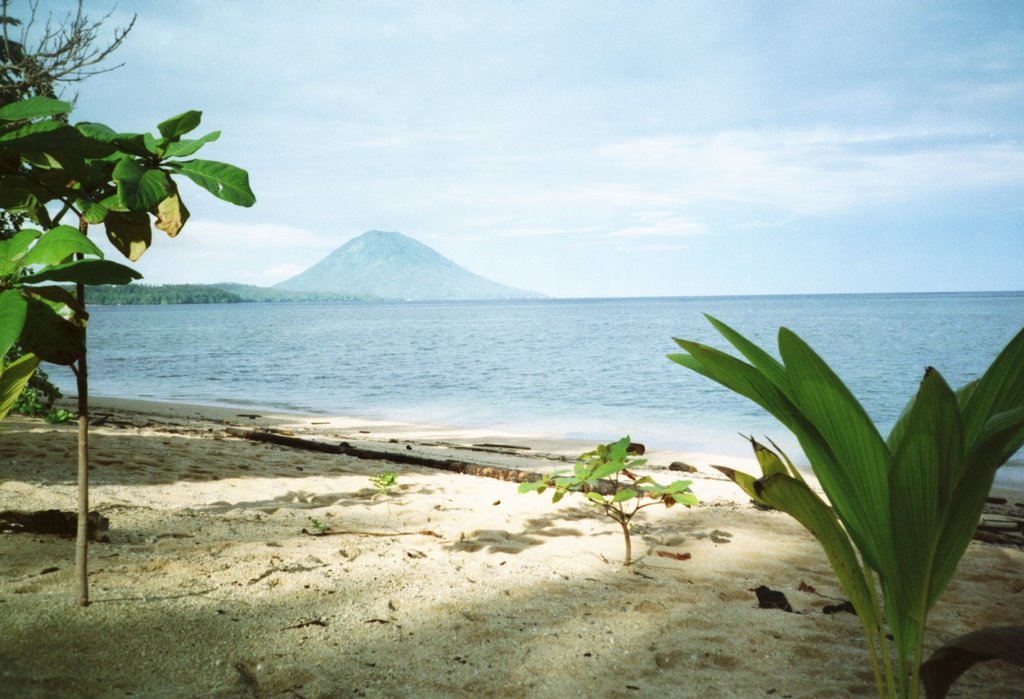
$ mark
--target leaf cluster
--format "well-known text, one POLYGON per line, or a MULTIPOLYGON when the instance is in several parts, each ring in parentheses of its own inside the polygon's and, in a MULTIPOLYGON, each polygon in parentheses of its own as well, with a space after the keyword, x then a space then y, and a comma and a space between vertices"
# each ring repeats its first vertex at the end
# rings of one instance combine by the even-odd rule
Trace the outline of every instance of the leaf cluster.
POLYGON ((72 127, 51 117, 69 113, 69 104, 44 97, 35 97, 0 108, 0 121, 6 123, 0 133, 0 181, 3 185, 0 206, 13 213, 25 215, 48 230, 69 209, 88 225, 102 224, 111 243, 128 259, 136 262, 152 244, 151 216, 156 227, 175 238, 190 217, 171 175, 183 175, 217 197, 240 206, 252 206, 255 202, 245 171, 226 163, 189 157, 221 135, 218 130, 196 139, 182 138, 200 125, 201 111, 190 110, 158 124, 159 135, 117 132, 102 124, 84 122, 72 127), (52 218, 47 205, 55 201, 62 206, 57 216, 52 218))
POLYGON ((685 352, 668 358, 719 383, 765 408, 796 436, 828 500, 827 504, 803 479, 787 457, 751 440, 763 475, 758 477, 720 468, 754 499, 791 514, 820 541, 840 582, 863 623, 880 695, 917 696, 926 617, 949 581, 973 534, 997 469, 1024 444, 1024 330, 1014 337, 981 378, 954 392, 936 369, 928 368, 918 389, 888 437, 883 438, 864 409, 832 369, 799 336, 783 327, 778 333, 781 362, 728 326, 709 316, 710 323, 742 354, 746 361, 694 341, 675 340, 685 352), (888 621, 896 651, 896 666, 891 666, 884 620, 888 621), (886 667, 883 678, 878 658, 886 667))
POLYGON ((150 247, 152 224, 172 237, 179 233, 189 217, 172 176, 181 173, 221 199, 246 207, 255 203, 246 172, 234 166, 214 161, 187 158, 218 137, 217 131, 197 139, 182 138, 200 125, 201 112, 191 110, 158 124, 159 136, 116 132, 102 124, 86 123, 70 126, 65 121, 71 105, 55 99, 36 96, 0 107, 0 209, 32 222, 40 228, 24 228, 0 243, 0 357, 18 341, 27 353, 7 366, 0 377, 0 418, 9 410, 40 360, 72 366, 85 352, 85 326, 88 318, 83 291, 86 285, 125 284, 142 277, 130 267, 105 259, 101 250, 85 235, 89 225, 103 225, 109 241, 130 260, 136 260, 150 247), (74 295, 60 286, 73 283, 79 291, 74 295), (61 223, 70 214, 78 226, 61 223))

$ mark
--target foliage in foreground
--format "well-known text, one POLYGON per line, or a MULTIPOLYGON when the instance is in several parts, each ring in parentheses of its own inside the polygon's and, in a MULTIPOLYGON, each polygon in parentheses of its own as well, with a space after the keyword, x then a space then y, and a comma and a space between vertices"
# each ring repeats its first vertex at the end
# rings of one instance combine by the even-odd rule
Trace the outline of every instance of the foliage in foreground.
POLYGON ((781 362, 720 321, 707 316, 716 329, 746 358, 746 362, 700 343, 676 339, 685 354, 673 354, 668 358, 750 399, 771 413, 796 436, 831 506, 808 486, 786 455, 752 443, 763 475, 759 478, 724 468, 719 468, 755 500, 791 514, 818 539, 862 623, 880 696, 918 697, 920 688, 919 678, 927 615, 948 583, 973 534, 997 469, 1024 444, 1024 330, 1014 337, 981 378, 954 392, 936 369, 928 368, 917 392, 887 438, 883 439, 863 408, 829 366, 793 332, 780 328, 778 341, 781 362), (885 619, 895 645, 895 664, 890 656, 885 619))
POLYGON ((564 475, 564 471, 544 475, 540 481, 521 483, 519 493, 535 492, 542 493, 550 487, 553 491, 552 503, 558 503, 567 493, 581 493, 591 503, 620 525, 623 532, 625 544, 624 566, 630 566, 632 559, 630 523, 639 510, 658 504, 670 507, 678 503, 688 506, 697 504, 698 500, 689 489, 691 481, 676 481, 667 485, 659 485, 651 476, 640 476, 630 471, 646 464, 646 459, 629 458, 630 437, 626 436, 617 442, 599 446, 594 450, 581 455, 571 475, 564 475), (611 485, 608 494, 601 492, 601 483, 607 479, 611 485))
POLYGON ((79 520, 76 562, 80 605, 88 604, 86 559, 88 496, 88 375, 86 357, 86 286, 125 284, 142 276, 129 267, 106 259, 88 236, 89 226, 102 225, 109 241, 126 257, 135 262, 151 246, 153 226, 175 238, 190 218, 173 176, 181 174, 224 201, 250 207, 255 201, 245 170, 223 163, 191 157, 205 145, 219 138, 219 131, 194 139, 182 138, 200 125, 201 113, 193 109, 158 124, 159 136, 119 132, 99 123, 68 124, 69 103, 46 97, 32 97, 0 107, 0 207, 15 219, 27 219, 39 228, 24 228, 0 243, 0 357, 17 342, 27 354, 0 369, 0 418, 11 409, 41 360, 70 366, 77 379, 79 424, 79 520), (60 285, 74 284, 74 294, 60 285))

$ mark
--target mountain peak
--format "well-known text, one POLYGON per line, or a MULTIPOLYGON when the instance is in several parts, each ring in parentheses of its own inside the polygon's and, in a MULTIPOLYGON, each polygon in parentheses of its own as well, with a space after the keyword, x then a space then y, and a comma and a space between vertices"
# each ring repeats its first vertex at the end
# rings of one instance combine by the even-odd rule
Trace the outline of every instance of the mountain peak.
POLYGON ((340 293, 389 299, 418 300, 449 300, 537 298, 542 295, 507 286, 488 280, 461 267, 423 243, 397 232, 370 230, 350 240, 304 272, 275 286, 287 290, 340 293))

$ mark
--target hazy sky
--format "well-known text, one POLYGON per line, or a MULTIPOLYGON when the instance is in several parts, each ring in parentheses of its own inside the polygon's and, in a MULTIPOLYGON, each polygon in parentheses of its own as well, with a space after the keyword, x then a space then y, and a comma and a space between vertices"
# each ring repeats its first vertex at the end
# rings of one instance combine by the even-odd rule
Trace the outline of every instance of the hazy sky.
MULTIPOLYGON (((151 283, 235 281, 269 286, 296 273, 367 229, 396 230, 426 243, 462 266, 500 282, 558 296, 613 296, 1023 289, 1024 285, 1024 2, 1003 2, 568 2, 291 2, 119 0, 109 28, 136 12, 139 20, 116 59, 126 66, 82 84, 74 120, 100 121, 122 131, 153 131, 157 122, 190 108, 205 112, 200 132, 223 131, 201 156, 246 167, 259 202, 251 209, 239 209, 190 188, 184 192, 193 218, 177 241, 161 236, 137 266, 151 283)), ((88 0, 89 12, 99 18, 114 2, 88 0)), ((66 2, 42 1, 60 15, 66 2)))

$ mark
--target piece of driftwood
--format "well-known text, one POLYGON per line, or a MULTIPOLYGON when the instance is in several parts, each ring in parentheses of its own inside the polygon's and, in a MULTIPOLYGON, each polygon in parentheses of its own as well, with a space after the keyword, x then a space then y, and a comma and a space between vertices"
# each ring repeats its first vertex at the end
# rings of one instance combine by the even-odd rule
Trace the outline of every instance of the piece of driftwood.
MULTIPOLYGON (((77 513, 52 509, 39 511, 0 511, 0 532, 9 533, 26 533, 55 535, 66 538, 74 538, 77 533, 77 513)), ((109 519, 92 510, 88 515, 88 536, 90 540, 108 542, 109 519)))
MULTIPOLYGON (((542 474, 518 469, 483 465, 452 459, 439 459, 415 454, 357 447, 345 442, 335 443, 302 438, 269 431, 231 427, 227 427, 225 431, 232 436, 294 448, 350 456, 356 458, 370 460, 380 460, 396 463, 440 469, 452 472, 513 482, 535 482, 542 479, 542 474)), ((609 480, 600 483, 597 491, 603 494, 610 494, 614 492, 614 486, 609 480)))

